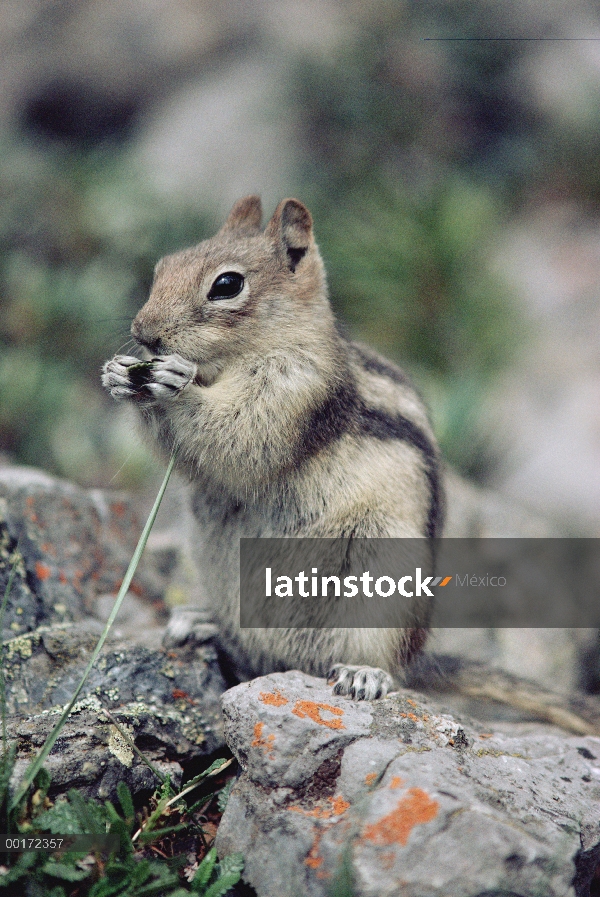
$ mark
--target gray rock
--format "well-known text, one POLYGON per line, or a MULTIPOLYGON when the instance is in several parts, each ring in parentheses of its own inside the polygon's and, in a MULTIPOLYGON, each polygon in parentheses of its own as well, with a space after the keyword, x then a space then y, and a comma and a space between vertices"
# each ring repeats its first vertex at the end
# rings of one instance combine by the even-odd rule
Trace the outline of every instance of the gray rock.
POLYGON ((482 731, 478 724, 456 721, 414 692, 404 690, 381 701, 360 704, 336 695, 320 680, 294 672, 270 675, 232 689, 223 696, 226 738, 243 771, 232 792, 216 838, 220 855, 237 850, 246 856, 244 876, 261 897, 329 894, 351 883, 355 897, 398 895, 409 897, 502 895, 561 897, 588 894, 594 867, 600 859, 600 823, 596 807, 600 792, 600 738, 569 737, 543 726, 482 731))
MULTIPOLYGON (((182 766, 210 756, 224 744, 219 698, 226 687, 218 666, 215 650, 210 645, 187 647, 172 651, 150 650, 146 647, 112 642, 101 654, 46 764, 52 776, 52 796, 77 786, 90 796, 115 798, 117 781, 124 779, 134 793, 156 787, 156 777, 124 740, 113 720, 126 730, 138 749, 153 763, 169 773, 175 783, 181 776, 182 766)), ((72 698, 102 628, 88 622, 44 627, 9 641, 5 647, 5 673, 9 736, 19 744, 19 761, 14 775, 17 780, 31 757, 40 749, 65 704, 72 698)))
MULTIPOLYGON (((18 742, 16 781, 51 731, 61 711, 76 690, 108 616, 143 527, 144 518, 128 496, 85 490, 32 469, 3 466, 0 470, 0 595, 4 594, 13 565, 14 574, 3 625, 4 669, 9 736, 18 742)), ((115 798, 117 781, 124 779, 134 793, 155 789, 157 778, 118 733, 114 720, 126 730, 143 755, 177 781, 184 765, 211 755, 224 744, 219 699, 226 686, 220 672, 215 649, 209 645, 184 647, 167 653, 160 645, 164 619, 163 593, 177 564, 177 542, 169 543, 168 550, 159 540, 156 551, 146 551, 106 644, 46 764, 52 776, 52 796, 77 786, 90 796, 115 798)))
MULTIPOLYGON (((75 786, 90 796, 115 798, 117 781, 125 780, 134 794, 141 790, 153 791, 158 781, 118 730, 117 722, 144 755, 176 783, 180 779, 183 765, 209 757, 224 744, 219 699, 226 686, 220 674, 214 649, 208 645, 171 651, 151 651, 142 646, 114 643, 102 652, 46 764, 52 778, 51 795, 60 794, 75 786)), ((5 670, 9 736, 19 744, 19 759, 15 772, 16 781, 33 755, 38 752, 80 681, 102 627, 85 624, 44 627, 9 641, 5 649, 5 670)))
MULTIPOLYGON (((75 788, 87 797, 116 800, 118 782, 124 781, 134 795, 140 792, 152 793, 159 785, 158 776, 136 756, 119 731, 103 710, 101 702, 85 698, 68 720, 53 750, 44 765, 51 777, 50 797, 54 798, 75 788)), ((182 766, 176 759, 170 759, 165 749, 166 741, 173 748, 173 741, 162 730, 162 721, 153 710, 140 705, 137 710, 132 706, 119 709, 112 715, 119 725, 141 748, 141 738, 145 733, 148 744, 143 747, 144 754, 163 775, 168 775, 176 787, 181 782, 182 766)), ((10 737, 18 739, 20 750, 13 774, 12 783, 15 787, 22 777, 33 755, 39 752, 57 720, 58 711, 13 722, 9 726, 10 737)))
MULTIPOLYGON (((4 594, 10 571, 16 561, 15 577, 9 597, 3 628, 5 638, 31 631, 41 625, 86 619, 94 613, 96 597, 108 593, 116 595, 142 530, 144 522, 131 499, 123 494, 86 490, 33 469, 9 466, 0 468, 0 594, 4 594)), ((148 552, 142 560, 130 590, 150 602, 160 602, 166 585, 166 580, 152 554, 148 552)))

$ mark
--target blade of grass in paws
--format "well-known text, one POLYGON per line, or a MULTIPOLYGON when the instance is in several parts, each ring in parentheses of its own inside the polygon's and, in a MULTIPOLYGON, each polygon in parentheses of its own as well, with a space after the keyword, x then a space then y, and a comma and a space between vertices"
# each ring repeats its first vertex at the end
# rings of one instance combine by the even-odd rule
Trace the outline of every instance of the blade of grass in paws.
POLYGON ((57 723, 45 742, 39 754, 26 770, 19 789, 11 804, 11 809, 17 806, 25 796, 34 779, 54 745, 67 718, 71 712, 98 656, 103 646, 109 631, 115 619, 135 573, 159 508, 175 462, 175 455, 172 455, 167 470, 151 512, 147 520, 124 578, 113 608, 80 682, 71 699, 64 709, 57 723))
POLYGON ((129 366, 127 370, 129 378, 135 387, 141 388, 146 385, 151 378, 153 367, 153 361, 143 361, 129 366))

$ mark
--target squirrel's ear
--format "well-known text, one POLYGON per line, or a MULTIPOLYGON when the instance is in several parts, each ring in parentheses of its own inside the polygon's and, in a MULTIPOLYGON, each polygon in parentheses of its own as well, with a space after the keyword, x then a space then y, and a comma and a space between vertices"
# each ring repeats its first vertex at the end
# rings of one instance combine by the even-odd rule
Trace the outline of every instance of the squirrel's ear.
POLYGON ((262 206, 260 197, 257 195, 250 195, 239 200, 235 203, 224 224, 219 233, 237 230, 255 231, 260 230, 262 215, 262 206))
POLYGON ((284 199, 277 207, 265 230, 265 235, 281 246, 285 252, 288 264, 292 272, 306 253, 313 240, 312 223, 312 218, 309 211, 302 203, 295 199, 284 199))

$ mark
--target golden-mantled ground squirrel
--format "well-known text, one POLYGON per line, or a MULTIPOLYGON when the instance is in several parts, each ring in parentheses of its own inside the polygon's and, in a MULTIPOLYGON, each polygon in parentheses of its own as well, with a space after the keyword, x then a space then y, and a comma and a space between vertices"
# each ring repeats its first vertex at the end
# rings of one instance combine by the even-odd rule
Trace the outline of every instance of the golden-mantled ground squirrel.
POLYGON ((241 676, 257 675, 274 670, 298 668, 317 675, 331 675, 336 692, 368 699, 385 695, 392 682, 390 674, 399 671, 426 640, 427 609, 415 602, 410 609, 410 625, 399 629, 239 629, 239 537, 416 537, 427 540, 441 533, 442 503, 438 450, 423 403, 401 370, 369 349, 345 339, 338 328, 328 300, 325 270, 313 234, 311 214, 297 199, 283 199, 262 231, 260 198, 251 195, 236 203, 221 230, 213 238, 163 259, 157 264, 150 298, 132 322, 132 335, 154 361, 148 369, 135 357, 118 355, 104 365, 102 382, 115 399, 135 402, 145 425, 166 457, 176 450, 178 468, 190 478, 199 574, 224 646, 241 676))

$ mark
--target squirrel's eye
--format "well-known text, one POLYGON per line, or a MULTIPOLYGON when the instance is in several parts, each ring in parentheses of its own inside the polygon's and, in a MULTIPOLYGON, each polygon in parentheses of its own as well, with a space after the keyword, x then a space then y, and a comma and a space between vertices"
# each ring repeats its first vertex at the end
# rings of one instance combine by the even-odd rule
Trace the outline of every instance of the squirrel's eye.
POLYGON ((218 276, 209 290, 207 299, 212 300, 221 300, 235 297, 241 292, 244 286, 244 277, 240 274, 236 272, 226 272, 218 276))

